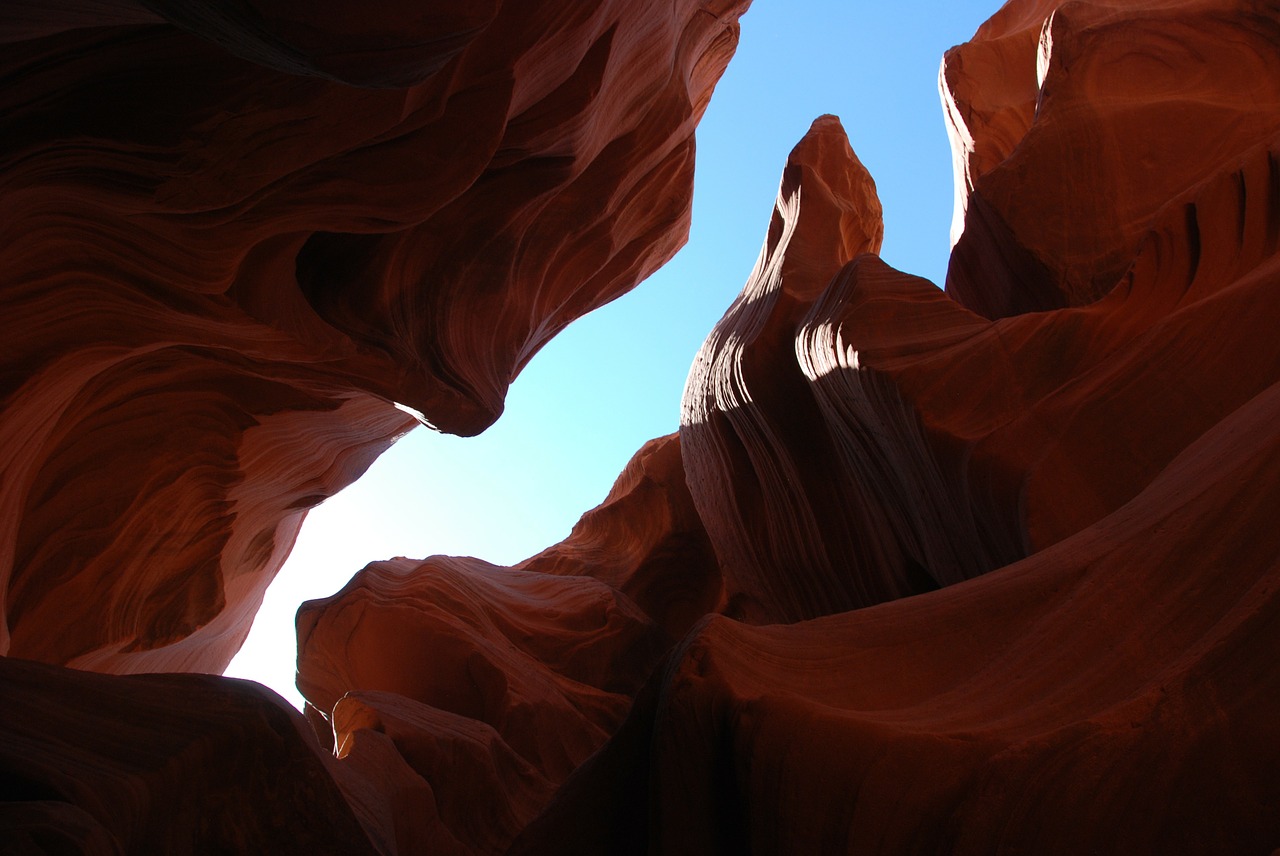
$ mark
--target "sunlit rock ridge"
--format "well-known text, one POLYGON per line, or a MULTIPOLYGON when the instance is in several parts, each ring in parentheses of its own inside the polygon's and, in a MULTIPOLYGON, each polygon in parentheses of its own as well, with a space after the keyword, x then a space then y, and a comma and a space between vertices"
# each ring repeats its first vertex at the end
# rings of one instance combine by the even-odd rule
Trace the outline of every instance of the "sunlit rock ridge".
POLYGON ((571 320, 632 287, 673 253, 687 234, 694 128, 733 49, 744 2, 502 4, 386 4, 361 11, 260 2, 10 4, 0 15, 5 77, 0 183, 3 325, 0 428, 3 623, 0 841, 22 853, 1260 853, 1280 846, 1280 529, 1280 53, 1280 6, 1255 1, 1010 2, 942 61, 939 84, 957 169, 954 250, 944 290, 879 260, 884 228, 875 186, 834 116, 820 116, 787 159, 757 266, 691 367, 678 433, 648 442, 566 540, 509 569, 464 556, 374 561, 338 593, 300 608, 298 677, 306 719, 260 686, 206 675, 94 673, 219 671, 237 648, 308 507, 339 490, 412 424, 398 403, 445 431, 474 434, 499 417, 505 388, 534 351, 571 320))

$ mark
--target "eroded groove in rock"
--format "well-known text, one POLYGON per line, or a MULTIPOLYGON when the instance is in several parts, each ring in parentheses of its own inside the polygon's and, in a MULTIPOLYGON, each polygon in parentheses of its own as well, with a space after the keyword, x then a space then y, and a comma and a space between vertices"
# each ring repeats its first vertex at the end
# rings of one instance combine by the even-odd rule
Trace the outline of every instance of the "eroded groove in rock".
POLYGON ((414 422, 390 405, 398 401, 443 430, 472 435, 498 418, 507 386, 537 349, 570 321, 628 290, 675 252, 688 234, 694 127, 734 47, 743 2, 474 4, 378 3, 355 10, 271 2, 226 4, 157 0, 143 9, 120 2, 61 7, 11 3, 0 16, 5 86, 0 95, 0 240, 3 245, 5 341, 0 367, 0 607, 0 648, 14 655, 105 671, 221 670, 235 652, 307 509, 350 482, 414 422), (159 16, 180 25, 138 25, 159 16))
POLYGON ((1280 540, 1270 518, 1280 494, 1280 462, 1275 425, 1280 413, 1280 385, 1272 385, 1193 443, 1137 498, 1079 534, 1008 568, 942 591, 797 625, 756 627, 715 619, 690 643, 657 715, 654 780, 660 782, 656 851, 704 853, 725 841, 744 841, 753 852, 807 853, 849 848, 865 853, 945 852, 1267 852, 1280 828, 1280 797, 1272 773, 1280 759, 1273 709, 1280 687, 1269 650, 1280 606, 1280 540), (724 812, 725 793, 734 795, 736 814, 724 812))
MULTIPOLYGON (((759 264, 692 369, 680 433, 648 443, 567 540, 510 569, 467 558, 395 559, 368 566, 339 594, 301 609, 299 674, 311 722, 338 756, 320 760, 293 715, 241 686, 205 677, 112 678, 5 660, 4 780, 22 797, 0 811, 14 835, 105 848, 188 846, 191 816, 153 813, 176 793, 211 802, 215 834, 232 835, 220 808, 246 813, 243 843, 268 839, 257 797, 264 789, 312 834, 383 853, 1026 852, 1267 852, 1280 838, 1280 679, 1273 665, 1280 605, 1280 336, 1280 115, 1273 4, 1217 0, 1014 1, 943 65, 965 221, 945 292, 876 258, 882 227, 873 185, 833 117, 821 117, 790 157, 759 264), (169 788, 174 757, 192 758, 207 776, 169 788)), ((3 293, 18 348, 0 373, 6 609, 14 643, 94 668, 195 667, 241 631, 263 568, 279 560, 303 509, 356 475, 406 421, 385 402, 399 399, 464 433, 493 419, 510 376, 546 336, 665 257, 679 239, 691 127, 731 44, 736 6, 649 17, 650 7, 470 7, 414 66, 402 34, 360 60, 389 17, 363 18, 353 57, 331 50, 346 18, 336 10, 305 31, 273 4, 165 6, 183 19, 218 13, 218 39, 251 25, 255 40, 240 51, 304 76, 244 64, 167 27, 103 27, 141 19, 131 6, 103 2, 63 8, 6 61, 28 73, 8 91, 14 149, 4 153, 3 214, 15 284, 3 293), (213 571, 112 582, 110 566, 151 567, 157 554, 141 531, 194 570, 212 555, 247 572, 216 589, 213 571), (57 605, 94 596, 116 608, 109 631, 81 630, 57 605), (127 84, 98 74, 127 55, 149 104, 100 107, 127 84), (188 72, 189 92, 154 74, 175 64, 188 72), (122 472, 96 469, 104 437, 122 472), (155 110, 168 124, 132 126, 155 110)), ((0 17, 0 37, 35 31, 13 15, 0 17)))

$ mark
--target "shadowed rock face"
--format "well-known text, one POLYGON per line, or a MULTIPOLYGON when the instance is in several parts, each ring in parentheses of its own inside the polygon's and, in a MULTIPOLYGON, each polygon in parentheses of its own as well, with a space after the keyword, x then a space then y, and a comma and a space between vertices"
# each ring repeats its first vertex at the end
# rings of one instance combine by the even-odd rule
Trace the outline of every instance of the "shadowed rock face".
POLYGON ((332 733, 337 754, 377 789, 388 753, 439 819, 428 835, 447 839, 462 852, 504 852, 576 769, 609 741, 666 651, 723 600, 717 563, 685 485, 679 438, 673 435, 648 442, 634 457, 602 505, 584 515, 567 540, 510 569, 475 560, 437 556, 422 562, 400 559, 369 565, 333 598, 305 603, 299 613, 298 680, 313 722, 332 733))
MULTIPOLYGON (((820 117, 789 157, 757 269, 704 346, 690 374, 679 433, 649 442, 565 541, 510 569, 456 556, 374 562, 338 593, 299 610, 299 684, 329 757, 300 734, 301 719, 241 684, 203 677, 107 677, 6 659, 0 829, 32 847, 191 848, 194 828, 241 849, 266 849, 273 816, 348 853, 1268 853, 1280 839, 1280 674, 1274 667, 1280 609, 1280 336, 1280 117, 1273 49, 1280 11, 1265 3, 1010 3, 943 62, 944 103, 956 148, 961 226, 945 293, 876 257, 883 228, 874 186, 834 117, 820 117), (175 792, 216 807, 196 818, 152 810, 175 792), (201 776, 168 776, 191 757, 201 776)), ((390 398, 464 432, 494 418, 508 377, 564 318, 535 314, 548 295, 584 310, 670 253, 673 220, 629 221, 618 201, 662 197, 730 41, 734 8, 669 20, 629 7, 517 12, 485 3, 430 18, 429 50, 389 23, 417 13, 390 5, 368 16, 247 4, 128 7, 105 2, 0 18, 0 32, 52 95, 28 103, 3 198, 31 239, 10 245, 18 356, 10 365, 4 498, 14 564, 8 602, 13 648, 67 652, 46 659, 124 670, 145 662, 190 668, 222 649, 190 603, 228 602, 207 627, 234 641, 257 596, 211 590, 198 557, 273 568, 305 507, 356 475, 405 423, 390 398), (259 89, 197 88, 211 99, 247 99, 199 125, 200 138, 131 129, 130 115, 55 110, 84 81, 100 52, 161 40, 180 46, 133 70, 202 61, 259 89), (177 657, 86 646, 58 605, 104 586, 134 611, 100 610, 122 649, 124 615, 143 614, 177 657), (670 94, 660 82, 632 90, 655 43, 675 51, 680 109, 650 127, 605 90, 670 94), (565 219, 589 176, 620 193, 597 222, 565 219), (401 175, 413 151, 436 184, 457 195, 424 203, 401 175), (520 141, 476 156, 458 116, 520 141), (320 123, 330 99, 384 130, 359 138, 356 122, 320 123), (116 130, 54 146, 33 143, 77 122, 116 130), (156 14, 203 34, 241 60, 161 25, 138 27, 156 14), (171 577, 116 573, 131 563, 168 570, 171 577), (186 564, 156 564, 160 541, 186 564), (105 470, 99 442, 129 468, 105 470), (45 233, 65 252, 36 251, 45 233), (278 534, 250 538, 247 520, 278 534)), ((162 117, 189 116, 172 92, 162 117)))
POLYGON ((880 204, 871 178, 849 147, 843 128, 834 116, 820 117, 788 158, 766 241, 747 285, 694 359, 683 402, 681 437, 690 491, 726 575, 732 613, 757 621, 797 620, 830 610, 858 606, 864 580, 876 589, 864 599, 871 602, 908 593, 889 580, 880 588, 869 574, 847 573, 850 561, 886 568, 897 559, 863 549, 856 512, 845 514, 857 500, 845 494, 858 488, 830 475, 839 458, 790 348, 794 332, 809 306, 846 260, 879 250, 883 229, 880 204), (806 584, 778 586, 795 571, 806 574, 806 584), (822 534, 844 531, 839 544, 822 534))
POLYGON ((1273 711, 1280 687, 1268 652, 1277 613, 1277 535, 1269 520, 1280 479, 1274 424, 1280 408, 1280 385, 1273 385, 1190 445, 1136 498, 1092 527, 1021 562, 943 591, 797 625, 754 628, 717 618, 688 643, 655 721, 654 780, 663 782, 655 834, 660 852, 706 852, 719 841, 748 840, 754 851, 795 854, 848 849, 881 853, 1105 852, 1268 853, 1280 819, 1274 775, 1280 748, 1273 711), (778 787, 781 782, 813 782, 821 770, 821 786, 778 787), (731 793, 732 811, 715 810, 731 793))
POLYGON ((6 853, 171 854, 274 853, 372 854, 376 852, 333 779, 348 776, 338 763, 319 752, 314 737, 287 702, 257 684, 205 675, 104 676, 11 658, 0 658, 5 704, 0 707, 0 838, 6 853))
POLYGON ((957 301, 988 317, 1087 304, 1107 294, 1128 266, 1162 206, 1210 175, 1231 170, 1244 153, 1280 130, 1280 58, 1274 50, 1280 31, 1272 3, 1193 0, 1152 2, 1013 0, 981 28, 971 42, 951 50, 943 60, 941 80, 957 168, 957 215, 947 289, 957 301))
POLYGON ((1 13, 0 222, 5 328, 0 356, 0 652, 99 671, 222 670, 244 638, 265 588, 286 556, 307 509, 347 485, 414 423, 397 401, 444 431, 473 435, 497 419, 508 384, 540 346, 571 320, 627 291, 673 254, 687 235, 693 163, 693 129, 736 42, 736 19, 745 2, 666 3, 323 3, 7 3, 1 13))

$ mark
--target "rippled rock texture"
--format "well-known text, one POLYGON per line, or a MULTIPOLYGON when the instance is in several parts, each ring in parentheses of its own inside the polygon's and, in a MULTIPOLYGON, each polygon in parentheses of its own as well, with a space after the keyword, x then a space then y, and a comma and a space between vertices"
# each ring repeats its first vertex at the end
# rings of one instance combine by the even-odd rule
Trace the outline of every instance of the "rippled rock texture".
MULTIPOLYGON (((568 736, 614 733, 564 781, 512 844, 514 852, 959 852, 1268 852, 1279 838, 1280 681, 1269 667, 1279 592, 1278 540, 1269 515, 1280 479, 1280 347, 1269 330, 1280 313, 1280 108, 1271 93, 1277 75, 1240 67, 1275 62, 1266 45, 1276 15, 1226 4, 1010 4, 943 62, 942 83, 958 156, 962 220, 947 293, 876 258, 883 229, 874 186, 834 117, 821 117, 788 160, 760 259, 744 291, 706 341, 689 377, 679 438, 688 495, 719 568, 715 610, 655 667, 634 641, 642 622, 613 585, 599 590, 594 657, 617 681, 651 668, 649 685, 628 684, 616 709, 593 707, 599 674, 565 694, 563 652, 535 646, 503 616, 521 598, 539 617, 581 602, 578 589, 609 579, 606 561, 563 546, 555 549, 586 560, 573 580, 532 580, 454 559, 363 572, 361 585, 304 611, 302 674, 322 666, 329 684, 308 693, 323 707, 333 703, 338 662, 355 699, 375 688, 458 713, 466 703, 440 694, 493 686, 475 719, 513 734, 511 713, 535 694, 492 649, 536 658, 544 717, 556 712, 568 736), (411 655, 360 637, 388 625, 428 662, 399 668, 411 655), (483 581, 494 588, 486 613, 446 606, 483 581), (412 685, 455 661, 460 645, 472 671, 412 685), (410 610, 393 621, 370 617, 377 602, 410 610)), ((560 646, 573 640, 584 610, 560 618, 560 646)), ((548 753, 540 746, 514 751, 546 771, 548 753)), ((339 739, 363 739, 343 730, 343 700, 331 714, 339 739)), ((449 780, 440 770, 418 766, 427 781, 449 780)), ((408 745, 399 724, 381 730, 408 745)))
POLYGON ((1088 304, 1108 293, 1127 269, 1164 205, 1212 175, 1230 171, 1248 151, 1280 130, 1280 58, 1274 49, 1280 30, 1274 3, 1210 0, 1053 2, 1049 0, 1013 0, 982 26, 971 42, 950 50, 942 62, 941 81, 956 165, 956 217, 947 289, 957 301, 989 317, 1088 304))
POLYGON ((178 1, 145 3, 8 3, 1 12, 0 201, 4 330, 0 364, 0 652, 97 671, 221 670, 239 647, 267 585, 287 554, 306 510, 349 483, 414 422, 395 401, 447 432, 475 434, 499 416, 507 385, 539 347, 570 321, 631 288, 674 253, 687 236, 696 124, 735 44, 742 2, 456 3, 301 6, 271 1, 232 4, 178 1))
POLYGON ((962 223, 945 294, 866 255, 843 258, 828 238, 817 263, 844 265, 812 291, 803 264, 788 278, 785 259, 833 180, 794 190, 785 177, 761 266, 701 353, 690 378, 681 433, 692 495, 729 580, 740 580, 759 607, 712 619, 687 639, 667 674, 650 732, 648 834, 656 852, 891 853, 1269 852, 1280 839, 1280 724, 1280 677, 1267 665, 1280 613, 1280 541, 1271 518, 1280 479, 1280 350, 1271 331, 1280 308, 1280 122, 1274 45, 1280 10, 1260 3, 1010 4, 944 61, 942 78, 960 172, 962 223))
MULTIPOLYGON (((943 61, 941 85, 957 161, 957 238, 945 292, 876 257, 883 229, 875 188, 835 117, 820 117, 788 158, 758 265, 692 366, 678 433, 648 443, 565 541, 510 569, 458 556, 373 562, 338 593, 299 610, 299 683, 325 754, 275 702, 241 684, 202 677, 111 677, 5 660, 4 827, 32 846, 189 847, 195 823, 230 841, 224 805, 246 813, 240 849, 268 849, 264 809, 349 852, 416 853, 1269 853, 1280 841, 1280 532, 1273 520, 1280 492, 1280 206, 1279 8, 1262 2, 1011 2, 943 61), (216 808, 162 822, 144 795, 183 789, 216 808), (166 776, 181 756, 203 774, 177 786, 166 776), (249 790, 232 798, 220 784, 240 776, 249 790)), ((209 640, 194 629, 202 557, 285 552, 287 538, 246 536, 242 525, 295 526, 304 508, 354 476, 404 424, 390 399, 464 434, 494 419, 509 375, 567 318, 627 286, 674 249, 687 208, 688 133, 732 44, 734 7, 669 19, 648 10, 513 11, 486 3, 424 22, 440 35, 421 53, 393 7, 352 18, 190 3, 143 12, 106 4, 0 19, 29 86, 53 74, 45 100, 22 101, 3 203, 32 238, 10 245, 20 358, 11 363, 5 493, 15 566, 7 596, 13 650, 64 651, 43 659, 118 670, 215 662, 234 621, 209 640), (82 72, 157 38, 167 47, 129 71, 168 130, 132 130, 129 112, 81 109, 123 82, 82 72), (87 601, 104 579, 156 609, 112 610, 108 645, 57 608, 87 601), (203 115, 147 71, 180 61, 215 109, 203 115), (403 174, 405 158, 453 196, 435 208, 403 174), (677 58, 670 80, 637 87, 658 43, 677 58), (482 156, 461 141, 492 123, 502 142, 482 156), (164 616, 150 637, 120 631, 124 615, 164 616), (155 13, 223 48, 147 21, 155 13), (178 660, 146 654, 161 636, 178 660), (128 560, 160 570, 119 577, 128 560), (63 252, 36 251, 45 233, 63 252)))
POLYGON ((502 852, 549 803, 569 776, 612 738, 665 654, 703 615, 717 610, 723 595, 717 563, 685 485, 679 439, 674 435, 651 441, 636 454, 602 505, 584 516, 567 540, 510 569, 473 559, 436 557, 423 561, 401 559, 369 565, 333 598, 305 603, 299 614, 299 686, 308 700, 308 713, 323 733, 331 730, 337 755, 374 782, 381 781, 391 755, 396 770, 424 795, 423 805, 440 821, 430 835, 465 853, 502 852))

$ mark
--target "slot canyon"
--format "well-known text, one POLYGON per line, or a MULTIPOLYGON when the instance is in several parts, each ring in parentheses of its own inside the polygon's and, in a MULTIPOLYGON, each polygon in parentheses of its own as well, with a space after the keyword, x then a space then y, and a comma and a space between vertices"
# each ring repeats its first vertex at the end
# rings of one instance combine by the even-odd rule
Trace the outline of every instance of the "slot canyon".
POLYGON ((9 0, 0 22, 0 853, 27 854, 1224 854, 1280 853, 1280 202, 1280 4, 1271 0, 1010 0, 941 60, 939 109, 955 159, 955 218, 945 283, 898 271, 879 256, 887 228, 875 182, 836 115, 818 115, 784 161, 773 211, 759 210, 760 257, 690 366, 676 432, 647 441, 566 539, 510 566, 468 556, 383 557, 296 613, 298 710, 265 686, 224 676, 310 510, 352 483, 415 425, 471 438, 500 419, 508 389, 539 350, 575 320, 639 287, 687 242, 692 214, 696 130, 735 51, 749 0, 585 0, 301 3, 284 0, 9 0))

